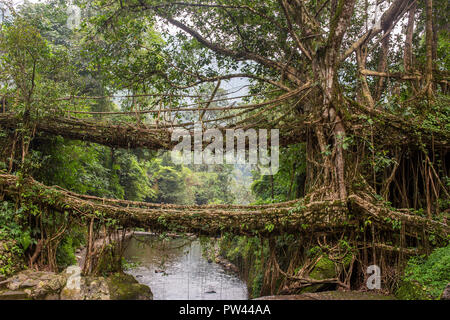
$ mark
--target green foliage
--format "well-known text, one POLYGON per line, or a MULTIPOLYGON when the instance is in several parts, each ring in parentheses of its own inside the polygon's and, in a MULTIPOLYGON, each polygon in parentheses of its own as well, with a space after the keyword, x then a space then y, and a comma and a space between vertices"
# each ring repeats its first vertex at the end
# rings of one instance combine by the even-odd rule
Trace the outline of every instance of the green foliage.
POLYGON ((19 243, 24 251, 26 251, 33 242, 34 242, 29 232, 23 232, 20 237, 19 242, 19 243))
POLYGON ((23 267, 23 258, 24 252, 32 242, 29 230, 23 230, 22 226, 23 216, 22 210, 15 210, 14 205, 3 200, 0 204, 0 275, 9 276, 19 270, 23 267))
POLYGON ((278 172, 272 176, 268 175, 262 176, 256 171, 253 171, 253 182, 251 186, 252 191, 258 199, 257 203, 261 203, 280 202, 295 199, 301 197, 304 193, 304 186, 306 166, 304 144, 298 144, 287 147, 289 148, 280 148, 280 167, 278 172))
POLYGON ((140 266, 141 263, 139 262, 134 262, 126 260, 124 257, 122 257, 121 262, 122 268, 124 271, 134 269, 140 266))
POLYGON ((62 187, 79 193, 100 196, 108 196, 112 197, 123 198, 123 190, 111 184, 109 175, 110 171, 106 166, 105 154, 107 154, 107 148, 96 145, 90 145, 77 141, 67 141, 61 138, 49 140, 43 140, 45 142, 35 147, 41 154, 42 167, 34 173, 35 177, 44 183, 50 185, 58 185, 62 187))
POLYGON ((0 231, 0 274, 7 277, 12 275, 16 272, 20 270, 25 267, 23 260, 23 249, 13 240, 5 238, 0 231))
POLYGON ((414 257, 410 259, 406 268, 404 277, 403 277, 401 286, 397 291, 397 297, 404 299, 422 299, 427 298, 438 299, 446 286, 450 281, 450 246, 436 249, 427 257, 423 256, 419 257, 414 257))
POLYGON ((65 102, 57 102, 53 99, 63 94, 69 94, 69 78, 67 73, 70 69, 67 51, 63 48, 53 46, 42 37, 38 29, 22 18, 17 18, 14 23, 3 27, 2 37, 0 37, 0 49, 3 53, 0 57, 0 80, 4 83, 3 88, 4 93, 16 95, 16 99, 10 101, 8 108, 15 111, 20 115, 31 118, 39 118, 45 115, 58 113, 66 106, 65 102))
MULTIPOLYGON (((97 14, 86 20, 81 31, 83 55, 89 62, 89 69, 99 72, 105 83, 119 89, 129 89, 136 93, 140 90, 145 90, 146 85, 142 86, 136 78, 144 77, 153 82, 153 86, 158 86, 158 76, 165 67, 162 60, 161 47, 164 43, 159 33, 154 30, 154 21, 139 13, 124 15, 117 15, 113 12, 118 9, 118 4, 113 3, 109 6, 101 6, 99 2, 89 4, 97 14), (114 22, 114 28, 104 27, 112 18, 114 22), (98 33, 102 34, 98 37, 92 37, 98 33)), ((146 105, 152 100, 147 98, 138 99, 140 104, 146 105)), ((128 106, 125 102, 122 106, 128 106)))
POLYGON ((264 276, 263 271, 264 270, 258 270, 258 271, 253 278, 251 289, 252 289, 252 297, 258 297, 260 296, 263 285, 264 276))
POLYGON ((69 47, 70 43, 72 32, 67 26, 67 21, 68 17, 67 12, 67 5, 66 1, 54 0, 48 0, 42 3, 31 3, 20 5, 19 8, 20 15, 28 22, 38 29, 44 38, 55 45, 69 47))
POLYGON ((6 201, 2 201, 0 207, 0 234, 8 234, 14 237, 18 236, 21 232, 21 228, 16 215, 16 212, 12 204, 6 201))
POLYGON ((175 167, 164 161, 164 156, 163 158, 154 160, 151 167, 152 168, 153 178, 156 183, 158 194, 156 201, 163 203, 178 203, 183 202, 185 187, 183 176, 182 172, 178 171, 175 167), (163 165, 166 163, 168 165, 163 165))
POLYGON ((192 204, 218 204, 222 203, 227 204, 233 203, 234 197, 229 186, 231 182, 232 169, 230 166, 216 167, 214 171, 209 171, 207 166, 192 166, 175 165, 172 161, 169 152, 165 152, 152 159, 149 164, 147 173, 152 182, 152 190, 155 196, 153 201, 163 203, 192 204))
POLYGON ((325 279, 334 278, 336 275, 335 263, 328 258, 327 256, 323 255, 319 261, 317 263, 314 268, 310 273, 309 276, 314 279, 321 280, 325 279))
POLYGON ((24 230, 23 226, 25 219, 26 215, 24 212, 24 208, 15 209, 12 203, 6 201, 0 202, 0 237, 7 239, 13 239, 21 246, 21 250, 24 251, 34 242, 31 236, 29 228, 24 230))
MULTIPOLYGON (((191 84, 201 79, 213 79, 224 74, 240 72, 269 79, 259 84, 251 82, 250 93, 266 92, 273 87, 267 83, 278 82, 292 90, 297 84, 290 78, 298 73, 300 82, 308 78, 309 66, 319 64, 303 63, 304 52, 294 49, 297 43, 286 33, 287 26, 278 1, 251 2, 240 0, 227 1, 234 8, 229 10, 221 6, 176 4, 160 6, 160 17, 142 1, 76 1, 85 8, 90 4, 95 13, 78 31, 70 31, 66 26, 66 5, 63 1, 51 0, 46 3, 35 4, 25 3, 14 18, 2 26, 0 41, 0 72, 1 94, 16 97, 8 102, 8 108, 24 120, 14 131, 24 141, 33 140, 33 145, 21 168, 21 174, 30 174, 47 185, 57 185, 78 193, 129 200, 185 204, 232 203, 236 198, 230 190, 232 168, 226 166, 213 172, 204 167, 174 165, 167 154, 154 154, 143 151, 115 150, 93 144, 34 136, 31 123, 46 115, 67 115, 67 110, 106 111, 111 110, 134 111, 136 107, 144 109, 160 105, 176 107, 186 103, 174 96, 157 98, 146 95, 152 93, 173 93, 176 87, 190 88, 179 92, 190 93, 191 84), (185 32, 166 33, 164 39, 154 28, 164 12, 197 30, 209 40, 221 39, 217 46, 230 51, 229 56, 209 50, 202 42, 187 36, 185 32), (106 96, 118 93, 138 96, 116 100, 107 98, 89 100, 63 99, 75 95, 106 96), (286 65, 281 73, 271 66, 282 60, 286 65), (257 61, 270 61, 266 66, 258 65, 257 61), (252 62, 249 57, 261 57, 252 62)), ((446 136, 450 129, 450 103, 447 95, 437 93, 432 101, 411 98, 412 85, 406 82, 395 88, 388 76, 384 84, 387 88, 376 103, 377 109, 411 122, 427 132, 446 136)), ((299 198, 304 195, 306 163, 304 144, 281 148, 280 169, 275 176, 262 176, 255 171, 251 188, 259 203, 276 202, 299 198)), ((344 1, 339 1, 333 17, 327 2, 310 1, 302 4, 302 14, 294 18, 293 30, 307 45, 311 54, 321 55, 333 39, 331 35, 322 39, 324 32, 335 30, 344 1), (314 10, 318 25, 304 20, 307 16, 303 11, 314 10)), ((0 233, 14 240, 18 251, 29 250, 43 231, 29 221, 41 214, 40 208, 25 200, 31 195, 23 194, 22 207, 18 209, 7 203, 0 208, 0 233)), ((261 291, 263 266, 259 265, 260 255, 268 247, 252 238, 239 238, 232 240, 227 254, 231 260, 255 260, 251 273, 254 295, 261 291)), ((434 66, 438 84, 449 67, 447 18, 442 16, 444 4, 437 1, 436 20, 436 56, 434 66)), ((358 90, 358 68, 347 60, 338 66, 339 91, 345 96, 353 98, 358 90)), ((369 158, 370 166, 380 176, 396 163, 391 150, 385 150, 365 140, 374 155, 362 160, 362 167, 369 158)), ((276 108, 268 120, 274 120, 281 114, 291 117, 277 119, 280 125, 302 113, 311 115, 307 122, 314 121, 315 102, 312 98, 304 105, 295 105, 296 109, 276 110, 291 107, 290 102, 276 108)), ((346 46, 361 36, 367 16, 363 2, 357 2, 345 40, 346 46)), ((415 72, 422 70, 425 62, 423 20, 420 16, 414 37, 415 72)), ((57 250, 58 264, 66 265, 74 262, 75 234, 66 234, 57 250)), ((390 50, 389 67, 386 72, 403 72, 400 50, 390 50)), ((435 287, 430 275, 424 273, 417 260, 407 267, 431 288, 435 287)), ((114 116, 102 121, 125 122, 139 125, 151 116, 114 116)), ((41 217, 45 225, 53 227, 67 220, 64 214, 41 217)), ((354 136, 338 137, 344 150, 349 151, 355 146, 354 136)), ((212 82, 197 88, 203 99, 208 98, 214 86, 212 82)), ((367 69, 376 70, 377 50, 368 50, 376 53, 367 60, 367 69)), ((293 243, 292 239, 278 238, 277 247, 286 247, 293 243)), ((443 213, 449 206, 449 200, 439 199, 437 203, 443 213)), ((372 129, 377 117, 360 116, 372 129)), ((401 222, 387 218, 395 231, 401 228, 401 222)), ((326 146, 322 156, 333 156, 332 144, 326 146)), ((271 222, 264 227, 271 233, 275 226, 271 222)), ((374 89, 374 79, 367 79, 370 90, 374 89)), ((295 211, 304 209, 304 203, 299 201, 295 211)), ((449 187, 450 180, 446 175, 441 181, 449 187)), ((278 96, 268 94, 260 100, 268 100, 278 96)), ((350 118, 349 111, 342 108, 339 112, 350 118)), ((1 160, 0 171, 9 166, 1 160)), ((8 133, 0 131, 0 138, 7 137, 8 133)), ((187 120, 185 116, 177 115, 178 120, 187 120)), ((314 248, 308 253, 315 255, 318 248, 314 248)), ((113 226, 116 220, 109 220, 108 225, 113 226)), ((162 1, 149 1, 157 6, 162 1)), ((168 223, 162 215, 160 223, 168 223)), ((374 223, 369 218, 364 225, 374 223)), ((309 226, 303 223, 302 228, 307 230, 309 226)), ((205 119, 213 113, 207 111, 205 119)), ((433 243, 435 235, 428 239, 433 243)))
POLYGON ((423 120, 420 127, 427 129, 431 132, 441 133, 445 133, 450 131, 450 99, 448 95, 437 94, 434 102, 427 111, 423 120))
POLYGON ((72 238, 69 236, 62 240, 57 249, 56 258, 57 263, 59 268, 63 269, 71 265, 72 265, 76 264, 77 260, 76 261, 75 253, 76 247, 74 246, 72 238))
POLYGON ((228 204, 233 203, 234 197, 230 188, 231 180, 232 166, 216 166, 214 171, 210 172, 205 168, 200 167, 195 171, 185 171, 188 173, 186 177, 186 185, 191 191, 194 196, 194 203, 199 205, 206 204, 228 204))
POLYGON ((149 161, 142 159, 130 152, 118 151, 116 153, 112 173, 118 175, 118 183, 123 191, 123 197, 128 200, 141 201, 151 201, 155 199, 155 192, 152 188, 152 183, 150 179, 149 170, 150 165, 149 161))

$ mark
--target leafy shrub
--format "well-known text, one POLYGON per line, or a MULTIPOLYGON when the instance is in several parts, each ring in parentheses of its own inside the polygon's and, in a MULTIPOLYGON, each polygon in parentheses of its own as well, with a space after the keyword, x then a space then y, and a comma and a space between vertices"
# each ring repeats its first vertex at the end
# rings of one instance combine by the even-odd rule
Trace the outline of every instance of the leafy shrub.
POLYGON ((6 201, 0 202, 0 233, 4 235, 2 236, 14 239, 18 238, 22 232, 20 224, 18 220, 20 219, 22 213, 20 209, 19 210, 15 210, 13 205, 6 201))
POLYGON ((22 224, 24 216, 22 208, 16 210, 13 204, 4 200, 3 202, 0 202, 0 275, 9 276, 22 269, 25 267, 24 262, 24 252, 34 241, 31 236, 29 229, 23 229, 22 224))
POLYGON ((23 260, 23 251, 21 247, 17 245, 16 241, 12 240, 6 240, 1 238, 3 237, 0 231, 0 275, 8 277, 19 271, 25 267, 23 260))

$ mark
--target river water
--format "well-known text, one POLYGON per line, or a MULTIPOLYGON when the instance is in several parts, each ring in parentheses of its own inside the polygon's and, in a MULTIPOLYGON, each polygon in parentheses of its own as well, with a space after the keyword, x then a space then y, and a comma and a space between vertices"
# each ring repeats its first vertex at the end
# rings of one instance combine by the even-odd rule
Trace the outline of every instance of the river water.
POLYGON ((127 273, 133 275, 137 281, 150 287, 154 296, 154 300, 243 300, 248 299, 247 285, 237 275, 224 270, 220 265, 209 261, 202 254, 202 247, 198 239, 169 238, 161 239, 157 236, 145 235, 134 235, 130 240, 124 255, 128 262, 137 263, 136 267, 131 268, 127 273))

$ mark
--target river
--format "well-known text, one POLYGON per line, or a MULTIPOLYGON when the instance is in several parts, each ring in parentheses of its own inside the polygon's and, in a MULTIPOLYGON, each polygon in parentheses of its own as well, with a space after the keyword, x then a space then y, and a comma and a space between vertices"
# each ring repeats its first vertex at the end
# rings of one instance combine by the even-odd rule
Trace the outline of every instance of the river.
POLYGON ((207 260, 202 254, 202 247, 199 239, 169 238, 160 239, 157 235, 134 235, 129 241, 124 257, 129 262, 138 264, 130 269, 126 273, 133 275, 137 281, 150 287, 154 296, 154 300, 243 300, 248 299, 247 285, 236 274, 226 271, 218 264, 207 260))

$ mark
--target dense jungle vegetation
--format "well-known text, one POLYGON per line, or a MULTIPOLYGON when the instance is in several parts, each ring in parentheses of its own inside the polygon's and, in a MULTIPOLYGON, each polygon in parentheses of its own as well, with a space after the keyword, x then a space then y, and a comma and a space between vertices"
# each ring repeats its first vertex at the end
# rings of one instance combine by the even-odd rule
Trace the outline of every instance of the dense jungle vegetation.
MULTIPOLYGON (((76 1, 51 0, 14 5, 12 1, 1 0, 0 67, 0 275, 8 277, 25 268, 60 271, 76 262, 75 250, 109 234, 119 234, 123 229, 152 231, 143 210, 138 222, 122 216, 124 207, 163 209, 154 230, 193 232, 215 238, 210 254, 219 253, 239 267, 253 297, 340 289, 365 290, 369 265, 379 265, 382 270, 382 291, 406 299, 438 299, 450 279, 449 226, 450 201, 449 152, 450 126, 448 1, 436 0, 336 0, 200 1, 114 0, 76 1), (275 175, 262 175, 256 166, 225 164, 175 164, 171 158, 170 130, 177 127, 191 130, 197 121, 205 128, 280 129, 280 167, 275 175), (209 210, 215 211, 210 221, 186 222, 181 214, 170 220, 170 211, 198 211, 207 216, 209 210), (253 220, 226 219, 231 215, 254 210, 269 215, 253 220), (286 223, 272 217, 270 210, 287 218, 286 223), (294 222, 295 217, 316 217, 294 222), (102 211, 106 198, 111 206, 102 211)), ((85 273, 104 272, 95 266, 101 258, 86 258, 85 273)))

